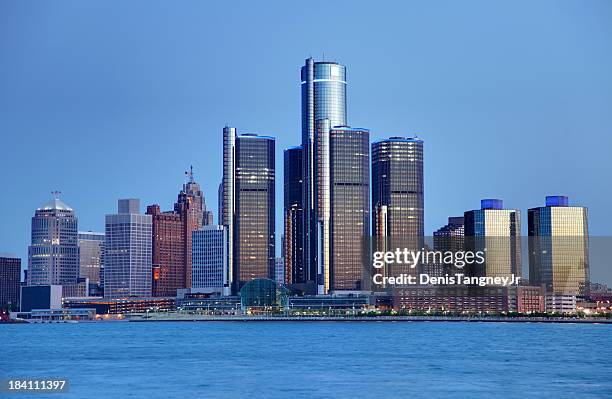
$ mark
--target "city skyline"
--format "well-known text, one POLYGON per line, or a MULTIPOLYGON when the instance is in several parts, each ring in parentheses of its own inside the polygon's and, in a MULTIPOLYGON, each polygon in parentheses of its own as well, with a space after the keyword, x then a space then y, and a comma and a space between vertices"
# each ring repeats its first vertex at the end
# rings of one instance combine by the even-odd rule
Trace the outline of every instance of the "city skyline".
MULTIPOLYGON (((566 130, 567 138, 557 141, 562 142, 566 140, 572 144, 554 144, 555 150, 562 150, 561 164, 554 164, 554 155, 542 153, 546 148, 543 138, 529 137, 536 142, 532 144, 521 138, 512 144, 519 162, 510 166, 503 157, 505 153, 504 138, 492 143, 487 135, 491 127, 481 126, 476 135, 465 134, 466 125, 461 126, 465 133, 461 136, 469 145, 456 140, 457 132, 450 128, 443 129, 437 124, 433 130, 426 127, 434 119, 448 115, 456 118, 463 106, 459 104, 448 113, 435 116, 416 115, 419 105, 415 103, 407 118, 401 106, 391 104, 391 111, 386 111, 370 94, 368 79, 369 67, 361 63, 351 51, 352 46, 341 47, 339 43, 347 40, 345 35, 342 39, 327 48, 326 53, 335 48, 334 55, 347 67, 351 88, 347 95, 350 106, 350 123, 356 126, 366 126, 372 130, 371 142, 396 135, 410 136, 416 131, 426 142, 425 171, 425 234, 429 235, 450 216, 475 208, 480 198, 491 197, 504 198, 509 207, 522 210, 523 234, 526 226, 526 209, 537 206, 545 195, 560 194, 569 196, 578 204, 589 208, 589 228, 592 235, 608 235, 610 221, 604 206, 607 188, 594 184, 595 169, 603 169, 601 177, 611 168, 601 161, 602 157, 597 155, 610 139, 602 134, 607 128, 601 115, 599 130, 583 132, 582 127, 594 120, 585 117, 579 118, 577 112, 566 130), (451 194, 462 184, 451 179, 457 170, 474 174, 473 187, 460 189, 460 195, 451 194), (446 158, 453 153, 463 161, 461 165, 451 164, 452 174, 443 166, 446 158), (494 173, 474 168, 475 163, 469 158, 478 158, 496 169, 494 173), (495 185, 491 181, 496 175, 515 183, 504 187, 495 185), (568 153, 571 148, 584 163, 579 167, 569 165, 576 159, 568 153), (544 184, 537 176, 549 174, 556 169, 563 178, 553 175, 544 184), (572 132, 596 139, 577 142, 572 138, 572 132), (456 203, 446 205, 445 197, 451 195, 456 203), (483 146, 488 146, 488 151, 482 154, 483 146), (480 137, 480 143, 476 143, 474 137, 480 137), (593 153, 592 158, 586 156, 586 152, 593 153), (385 120, 391 113, 396 115, 385 120), (581 171, 587 175, 575 174, 581 171)), ((8 244, 0 251, 14 253, 24 261, 28 242, 27 221, 34 209, 47 199, 46 194, 53 189, 61 189, 67 202, 76 209, 80 230, 103 231, 103 215, 112 212, 116 198, 139 197, 145 203, 159 203, 162 209, 170 209, 176 187, 180 184, 182 172, 191 164, 210 204, 214 204, 221 175, 221 138, 218 133, 225 121, 241 130, 273 135, 277 139, 276 158, 277 180, 282 181, 282 151, 288 147, 300 144, 299 121, 299 79, 297 70, 304 57, 300 48, 300 55, 284 54, 282 64, 264 62, 268 69, 282 76, 282 90, 276 89, 275 94, 283 93, 280 101, 288 103, 289 116, 281 118, 288 121, 285 128, 280 128, 281 124, 272 122, 277 116, 274 110, 262 119, 253 118, 248 103, 238 101, 235 108, 230 105, 223 113, 223 122, 217 123, 220 116, 202 115, 211 120, 200 124, 189 118, 189 126, 177 129, 174 136, 168 135, 175 130, 166 125, 164 134, 157 135, 157 141, 174 137, 180 139, 183 133, 188 136, 179 154, 171 150, 162 163, 152 163, 148 157, 136 151, 143 165, 139 168, 127 168, 127 164, 119 158, 119 169, 99 169, 95 161, 99 159, 99 154, 91 153, 94 162, 71 167, 61 163, 51 170, 57 172, 53 176, 41 175, 34 185, 30 180, 27 193, 18 203, 9 196, 3 198, 3 205, 19 209, 6 220, 13 226, 10 230, 3 227, 0 233, 3 242, 8 244), (89 194, 81 194, 81 186, 86 180, 93 183, 89 194), (188 148, 188 143, 193 143, 195 148, 188 148), (14 228, 18 234, 11 234, 14 228), (218 126, 211 130, 213 123, 218 126)), ((506 105, 513 105, 517 115, 542 124, 547 128, 540 134, 545 138, 555 137, 564 131, 545 126, 550 121, 543 117, 535 119, 528 109, 502 101, 506 105)), ((276 218, 277 254, 280 253, 280 227, 282 223, 282 191, 277 183, 276 218)), ((76 139, 77 149, 87 153, 86 138, 79 142, 79 126, 70 125, 71 129, 59 137, 76 139)), ((226 77, 248 75, 246 63, 220 71, 226 77)), ((501 84, 500 93, 510 88, 498 81, 499 75, 485 73, 482 79, 476 81, 501 84)), ((415 84, 414 77, 400 75, 391 82, 407 88, 415 84)), ((435 95, 425 90, 405 94, 409 102, 416 102, 421 98, 435 95)), ((3 170, 24 170, 24 174, 32 173, 32 166, 25 158, 16 162, 16 168, 3 170)), ((20 188, 12 174, 2 173, 3 186, 20 188)), ((133 144, 141 144, 147 148, 139 132, 125 138, 133 144)), ((603 92, 610 79, 596 74, 602 92, 600 100, 606 100, 603 92)), ((17 147, 18 153, 27 154, 20 149, 21 139, 12 135, 5 140, 17 147)), ((359 54, 367 59, 374 58, 378 54, 375 50, 359 54)), ((498 99, 494 91, 480 90, 481 101, 486 93, 498 99)), ((576 81, 592 81, 585 77, 575 76, 567 69, 568 76, 574 76, 576 81)), ((534 87, 530 89, 531 94, 541 91, 541 87, 531 81, 534 87)), ((397 65, 378 65, 381 70, 394 69, 397 65)), ((108 120, 126 120, 112 112, 108 120)), ((497 114, 500 124, 508 122, 507 116, 497 114)), ((107 154, 115 157, 121 154, 109 147, 107 154)), ((550 106, 557 112, 563 108, 561 103, 556 103, 556 107, 550 106)), ((468 110, 464 118, 479 117, 468 110)), ((0 95, 0 100, 5 106, 9 97, 0 95)), ((402 66, 402 59, 387 55, 387 59, 399 61, 402 66)), ((3 129, 21 125, 11 125, 12 118, 8 118, 8 124, 3 129)), ((14 109, 20 105, 18 101, 5 109, 14 109)), ((146 131, 148 124, 144 122, 138 130, 146 131)), ((253 88, 245 83, 243 93, 253 88)), ((109 138, 113 139, 119 133, 109 132, 109 138)), ((174 111, 167 115, 179 115, 173 107, 168 108, 174 111)), ((481 116, 481 121, 492 122, 487 117, 481 116)), ((389 77, 376 77, 390 83, 389 77)), ((592 66, 593 71, 597 72, 601 66, 592 66)), ((562 101, 576 101, 564 96, 562 101)), ((260 107, 274 106, 274 101, 260 107)), ((105 124, 99 119, 97 129, 105 124)), ((556 79, 543 79, 550 84, 556 79)), ((592 53, 592 61, 600 56, 592 53)), ((260 80, 267 80, 265 72, 260 80)), ((177 146, 181 146, 181 140, 176 140, 177 146)), ((213 93, 223 93, 217 88, 213 93)), ((214 65, 224 64, 215 60, 214 65)), ((182 62, 188 61, 183 54, 182 62)), ((36 157, 38 151, 31 149, 36 157)), ((598 115, 597 108, 591 111, 598 115)), ((561 20, 564 14, 559 10, 561 20)), ((476 85, 476 91, 483 88, 476 85)), ((596 103, 602 106, 606 101, 596 103)), ((239 78, 242 84, 247 82, 239 78)), ((440 102, 444 97, 438 96, 440 102)))

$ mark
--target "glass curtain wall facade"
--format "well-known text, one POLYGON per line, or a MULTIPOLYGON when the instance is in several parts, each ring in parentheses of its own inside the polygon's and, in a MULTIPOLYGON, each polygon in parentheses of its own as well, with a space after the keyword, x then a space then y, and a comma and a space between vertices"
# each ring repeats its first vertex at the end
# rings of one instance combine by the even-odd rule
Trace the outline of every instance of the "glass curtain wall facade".
POLYGON ((302 203, 303 175, 303 161, 302 156, 303 152, 301 146, 289 148, 284 151, 284 227, 285 239, 284 251, 283 255, 285 264, 284 269, 285 283, 290 284, 299 284, 307 281, 303 263, 303 208, 302 203))
POLYGON ((424 191, 423 168, 423 140, 416 138, 392 137, 388 139, 377 141, 372 144, 372 211, 373 235, 381 235, 385 237, 401 238, 402 244, 417 251, 423 247, 424 235, 424 191), (386 219, 381 217, 379 222, 377 215, 385 215, 386 219))
POLYGON ((250 134, 243 134, 238 136, 236 140, 235 163, 235 180, 234 267, 233 274, 234 292, 238 292, 243 285, 254 278, 273 278, 275 263, 275 141, 273 137, 250 134))
POLYGON ((345 127, 333 127, 330 132, 330 201, 331 205, 330 240, 331 265, 330 282, 330 288, 337 291, 356 290, 364 289, 362 282, 366 266, 365 263, 363 240, 370 235, 370 183, 369 130, 365 129, 345 127))
POLYGON ((73 209, 56 197, 36 210, 31 222, 31 244, 28 249, 28 285, 52 285, 75 284, 78 280, 80 269, 80 264, 78 242, 78 221, 73 209))
POLYGON ((91 285, 92 284, 101 284, 102 280, 101 276, 103 272, 104 245, 105 241, 105 237, 103 233, 91 232, 78 232, 78 240, 80 264, 80 269, 79 276, 82 278, 88 278, 91 285))
POLYGON ((106 215, 106 246, 104 276, 104 295, 108 298, 143 297, 150 297, 152 293, 152 216, 139 213, 139 200, 130 199, 128 200, 119 200, 119 213, 106 215))
POLYGON ((546 201, 546 206, 528 209, 528 217, 530 284, 535 285, 544 285, 548 293, 560 294, 581 295, 588 293, 589 279, 588 236, 587 207, 568 206, 567 196, 547 196, 546 201))
MULTIPOLYGON (((335 62, 315 62, 312 58, 308 58, 301 70, 302 118, 303 178, 303 264, 306 274, 306 279, 319 285, 319 293, 326 293, 329 286, 329 254, 326 259, 319 260, 321 246, 325 251, 326 245, 322 244, 318 234, 321 230, 328 231, 328 225, 325 221, 325 215, 319 217, 319 212, 321 208, 328 211, 324 204, 317 203, 317 197, 321 198, 323 189, 323 197, 328 196, 329 186, 316 181, 329 175, 329 152, 326 145, 321 146, 321 137, 316 137, 322 134, 322 139, 326 142, 329 132, 329 126, 343 126, 347 124, 346 83, 346 67, 335 62), (322 130, 321 121, 325 120, 328 127, 322 130), (320 159, 321 155, 326 158, 320 159)), ((326 236, 322 239, 327 242, 330 238, 326 236)))
POLYGON ((520 232, 520 212, 516 210, 503 209, 503 201, 498 199, 483 199, 481 203, 481 209, 464 212, 464 226, 466 251, 485 251, 485 261, 482 266, 475 263, 470 266, 471 270, 466 270, 466 274, 490 277, 507 277, 513 274, 517 276, 522 276, 521 263, 520 232))

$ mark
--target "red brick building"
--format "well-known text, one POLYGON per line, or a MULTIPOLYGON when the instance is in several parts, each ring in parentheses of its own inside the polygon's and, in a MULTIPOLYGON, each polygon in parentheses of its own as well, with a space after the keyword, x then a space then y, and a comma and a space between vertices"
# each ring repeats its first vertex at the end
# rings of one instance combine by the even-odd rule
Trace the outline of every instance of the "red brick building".
POLYGON ((153 268, 152 295, 156 297, 163 296, 176 296, 176 290, 185 287, 185 267, 186 263, 185 248, 185 237, 182 219, 180 215, 174 212, 161 212, 159 205, 151 205, 147 207, 147 214, 152 216, 152 262, 153 268))
POLYGON ((153 222, 152 235, 152 261, 153 267, 152 280, 152 290, 153 296, 176 296, 176 289, 191 288, 192 254, 192 232, 212 221, 212 213, 207 211, 203 193, 193 177, 193 170, 186 173, 189 178, 178 195, 173 211, 161 212, 159 205, 152 205, 147 207, 147 214, 152 215, 153 222))

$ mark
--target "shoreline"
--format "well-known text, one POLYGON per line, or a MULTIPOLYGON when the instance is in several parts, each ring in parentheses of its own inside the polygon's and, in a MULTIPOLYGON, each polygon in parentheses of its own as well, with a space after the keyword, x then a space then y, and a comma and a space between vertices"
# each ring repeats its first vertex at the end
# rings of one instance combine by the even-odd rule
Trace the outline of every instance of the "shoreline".
POLYGON ((160 317, 138 318, 130 318, 126 321, 133 322, 467 322, 472 323, 476 322, 499 323, 549 323, 604 324, 612 324, 612 319, 586 318, 582 319, 574 318, 518 317, 472 317, 450 316, 389 316, 367 317, 293 317, 271 316, 194 316, 192 317, 187 316, 183 317, 160 317))

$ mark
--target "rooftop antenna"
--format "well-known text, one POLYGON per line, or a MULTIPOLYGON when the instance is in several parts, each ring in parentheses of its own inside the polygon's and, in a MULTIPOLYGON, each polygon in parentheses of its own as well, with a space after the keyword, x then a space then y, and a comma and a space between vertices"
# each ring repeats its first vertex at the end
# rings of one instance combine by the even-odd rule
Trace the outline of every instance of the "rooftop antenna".
POLYGON ((59 200, 60 194, 61 196, 61 191, 55 190, 51 192, 52 195, 55 200, 59 200))
MULTIPOLYGON (((194 166, 190 165, 190 170, 185 172, 185 175, 186 179, 188 177, 190 183, 192 183, 194 182, 193 167, 194 166)), ((187 183, 186 181, 185 183, 187 183)))

